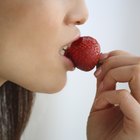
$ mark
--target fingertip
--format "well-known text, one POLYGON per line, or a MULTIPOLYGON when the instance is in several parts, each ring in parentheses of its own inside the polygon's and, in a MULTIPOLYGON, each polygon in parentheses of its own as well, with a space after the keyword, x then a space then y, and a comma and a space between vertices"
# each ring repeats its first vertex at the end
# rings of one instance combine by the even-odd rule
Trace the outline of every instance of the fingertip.
POLYGON ((118 90, 117 92, 119 103, 120 108, 124 115, 125 116, 131 120, 136 121, 139 119, 140 115, 140 106, 136 99, 132 96, 128 90, 124 89, 125 90, 118 90))
POLYGON ((109 53, 101 53, 100 56, 100 60, 101 60, 105 59, 109 57, 109 53))
POLYGON ((102 71, 101 65, 95 72, 94 74, 96 78, 99 77, 102 71))

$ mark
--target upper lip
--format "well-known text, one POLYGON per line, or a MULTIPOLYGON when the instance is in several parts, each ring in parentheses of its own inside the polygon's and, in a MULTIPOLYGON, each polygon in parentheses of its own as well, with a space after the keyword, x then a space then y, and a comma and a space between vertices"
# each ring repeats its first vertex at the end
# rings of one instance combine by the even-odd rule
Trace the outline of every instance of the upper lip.
POLYGON ((72 42, 76 41, 80 36, 80 34, 77 34, 71 41, 61 47, 61 51, 63 49, 65 49, 65 46, 67 48, 71 46, 72 42))

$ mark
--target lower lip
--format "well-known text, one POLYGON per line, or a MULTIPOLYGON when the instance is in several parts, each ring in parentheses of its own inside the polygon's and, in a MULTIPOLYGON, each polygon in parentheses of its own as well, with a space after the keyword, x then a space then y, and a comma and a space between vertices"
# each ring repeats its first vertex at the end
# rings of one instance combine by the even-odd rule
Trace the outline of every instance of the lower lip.
POLYGON ((64 64, 69 71, 73 71, 75 68, 75 67, 72 61, 66 57, 64 55, 63 58, 64 64))

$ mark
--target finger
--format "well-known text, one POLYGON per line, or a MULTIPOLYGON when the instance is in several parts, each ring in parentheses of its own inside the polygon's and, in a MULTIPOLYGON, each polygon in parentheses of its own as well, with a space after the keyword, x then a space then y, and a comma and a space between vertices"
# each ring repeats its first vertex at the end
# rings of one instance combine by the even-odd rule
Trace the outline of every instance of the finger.
POLYGON ((97 80, 96 87, 96 91, 95 100, 100 94, 100 92, 98 92, 101 82, 98 78, 97 80))
POLYGON ((129 85, 131 92, 137 101, 140 103, 140 85, 139 87, 140 79, 140 65, 130 65, 132 66, 128 66, 120 67, 110 70, 105 76, 102 83, 102 87, 100 88, 99 88, 98 92, 100 92, 108 90, 114 90, 114 86, 115 87, 117 82, 128 82, 129 84, 129 85))
MULTIPOLYGON (((109 63, 108 65, 107 63, 105 67, 104 64, 102 68, 103 61, 104 63, 105 61, 114 57, 117 56, 117 57, 122 56, 129 56, 133 55, 125 51, 119 50, 114 50, 116 51, 112 51, 108 53, 102 53, 100 57, 100 62, 98 63, 100 63, 98 67, 97 68, 97 69, 94 74, 97 78, 97 89, 98 90, 100 85, 101 88, 102 86, 102 84, 101 83, 103 78, 105 74, 108 70, 107 68, 107 70, 104 68, 109 67, 109 63)), ((96 93, 96 94, 95 98, 99 96, 100 92, 97 91, 96 93)), ((116 64, 121 65, 119 63, 116 64)), ((113 67, 114 66, 115 67, 113 64, 112 69, 113 67)), ((125 63, 121 64, 122 65, 125 63)), ((111 65, 110 68, 111 70, 111 65)), ((122 62, 121 60, 120 62, 122 62)), ((108 61, 107 62, 108 64, 108 61)))
MULTIPOLYGON (((115 60, 113 59, 112 59, 114 55, 115 56, 120 57, 121 55, 124 56, 128 56, 129 55, 130 57, 131 54, 127 52, 119 50, 114 50, 116 51, 112 51, 108 53, 102 53, 100 57, 100 62, 98 63, 100 63, 98 67, 97 68, 97 69, 94 74, 97 78, 102 72, 102 71, 106 71, 104 73, 108 70, 105 69, 107 65, 108 68, 108 66, 112 67, 107 63, 110 62, 112 64, 109 60, 108 62, 108 57, 109 59, 110 60, 115 60), (102 66, 104 67, 100 66, 104 63, 102 62, 106 62, 106 66, 102 66)), ((99 87, 100 83, 102 80, 102 78, 98 78, 97 81, 97 89, 99 87)), ((123 62, 122 66, 124 64, 123 62)), ((117 64, 119 64, 118 62, 117 64)))
POLYGON ((139 122, 140 114, 140 106, 139 104, 127 90, 115 90, 111 91, 107 91, 102 94, 99 96, 94 104, 93 111, 97 111, 102 110, 107 108, 108 104, 116 105, 117 104, 120 108, 120 109, 124 115, 125 116, 129 119, 132 120, 136 121, 137 119, 139 122))
POLYGON ((120 50, 114 50, 116 51, 112 51, 108 53, 101 53, 100 60, 100 62, 104 62, 103 61, 107 59, 105 58, 109 58, 113 56, 118 56, 123 55, 121 56, 128 55, 133 55, 128 52, 120 50))
POLYGON ((109 57, 113 56, 124 55, 132 55, 132 54, 126 51, 120 50, 113 50, 115 51, 111 51, 109 54, 109 57))
POLYGON ((103 64, 95 71, 94 75, 99 79, 100 79, 100 81, 104 78, 105 74, 111 69, 112 69, 123 66, 133 65, 140 64, 140 57, 132 56, 124 55, 126 56, 117 56, 111 57, 105 60, 103 64))

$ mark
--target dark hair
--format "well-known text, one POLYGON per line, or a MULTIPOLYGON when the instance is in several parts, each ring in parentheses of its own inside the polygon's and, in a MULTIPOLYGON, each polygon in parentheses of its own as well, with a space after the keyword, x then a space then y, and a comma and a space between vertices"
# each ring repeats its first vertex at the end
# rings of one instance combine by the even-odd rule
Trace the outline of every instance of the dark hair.
POLYGON ((20 140, 20 138, 24 130, 29 119, 33 102, 34 97, 34 93, 19 86, 11 82, 7 82, 1 86, 0 89, 0 140, 20 140))

